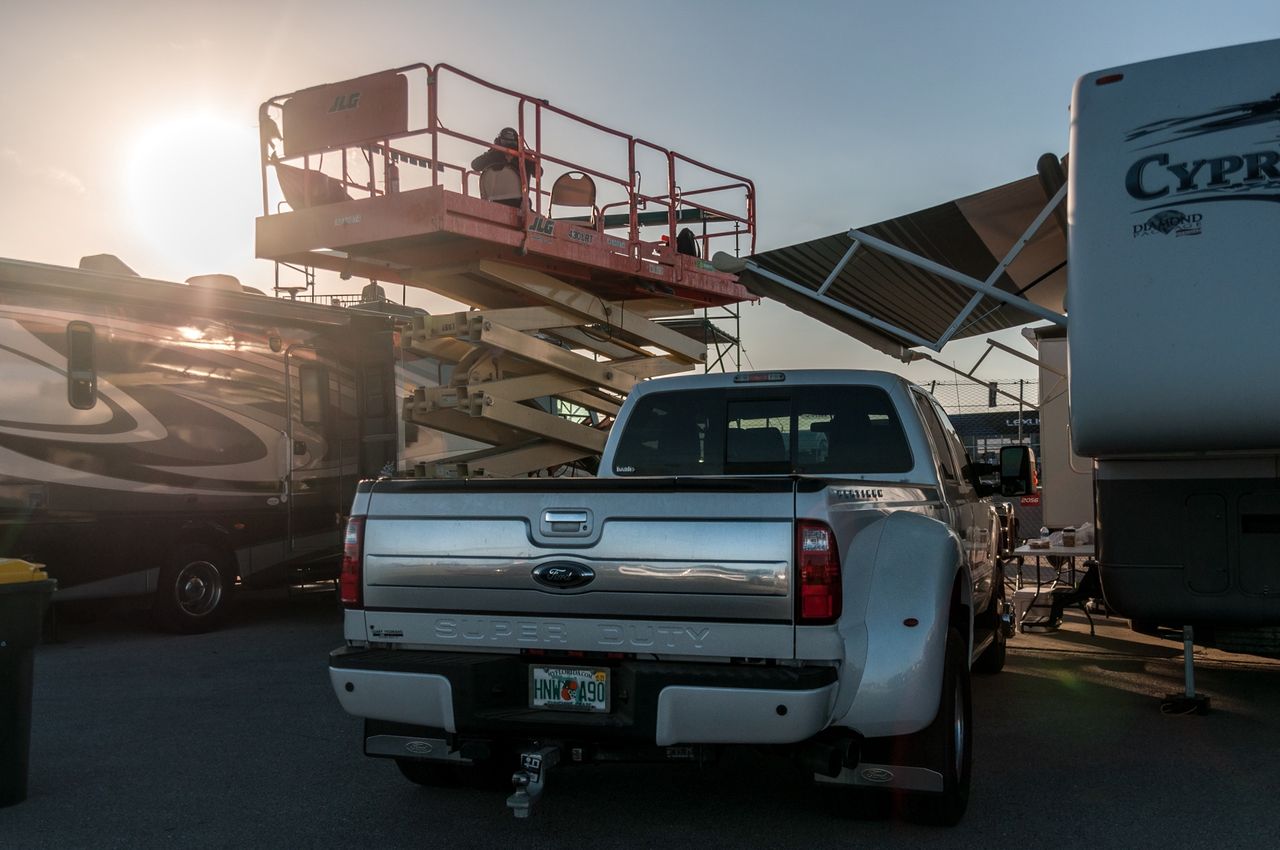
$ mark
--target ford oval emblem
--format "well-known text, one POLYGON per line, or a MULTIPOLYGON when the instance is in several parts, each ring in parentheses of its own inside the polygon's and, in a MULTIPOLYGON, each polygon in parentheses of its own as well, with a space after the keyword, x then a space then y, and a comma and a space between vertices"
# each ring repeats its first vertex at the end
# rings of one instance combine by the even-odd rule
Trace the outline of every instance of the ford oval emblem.
POLYGON ((594 570, 588 566, 572 562, 548 562, 540 565, 532 570, 532 576, 537 582, 545 586, 557 589, 571 589, 586 585, 595 578, 594 570))
POLYGON ((433 752, 434 748, 433 744, 427 741, 419 740, 412 740, 405 744, 405 749, 412 754, 424 756, 433 752))
POLYGON ((867 781, 880 784, 892 781, 894 777, 892 771, 882 768, 864 768, 861 772, 862 778, 867 781))

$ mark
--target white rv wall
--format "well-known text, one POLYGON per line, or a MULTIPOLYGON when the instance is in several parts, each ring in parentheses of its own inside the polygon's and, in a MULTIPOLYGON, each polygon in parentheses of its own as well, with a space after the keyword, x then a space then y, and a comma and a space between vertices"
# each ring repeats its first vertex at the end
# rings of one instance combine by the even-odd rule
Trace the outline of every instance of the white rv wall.
POLYGON ((1049 528, 1078 527, 1094 518, 1093 461, 1073 453, 1070 438, 1070 398, 1067 379, 1068 341, 1058 328, 1052 327, 1037 335, 1038 358, 1042 365, 1039 371, 1040 456, 1043 521, 1049 528))
POLYGON ((1167 58, 1098 72, 1079 79, 1073 99, 1068 198, 1070 219, 1068 300, 1074 446, 1079 453, 1094 457, 1230 450, 1265 450, 1280 447, 1280 240, 1280 180, 1271 177, 1280 149, 1280 40, 1167 58))

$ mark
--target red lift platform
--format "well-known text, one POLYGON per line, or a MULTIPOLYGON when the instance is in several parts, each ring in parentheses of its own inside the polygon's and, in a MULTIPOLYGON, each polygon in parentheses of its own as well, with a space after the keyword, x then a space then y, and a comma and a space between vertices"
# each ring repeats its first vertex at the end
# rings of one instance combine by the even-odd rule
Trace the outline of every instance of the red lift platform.
POLYGON ((257 220, 258 257, 388 282, 435 288, 424 281, 431 272, 482 260, 496 260, 543 271, 611 300, 664 297, 694 306, 714 306, 754 299, 731 275, 715 270, 707 259, 713 248, 747 255, 755 247, 755 187, 748 179, 562 110, 547 101, 487 83, 448 65, 419 64, 271 98, 260 107, 264 215, 257 220), (509 160, 507 169, 474 168, 478 157, 489 152, 509 160), (499 145, 497 133, 506 126, 516 130, 518 148, 499 145), (525 204, 514 204, 511 194, 524 194, 525 204))
POLYGON ((415 387, 404 401, 405 421, 477 440, 489 447, 441 462, 418 464, 418 475, 521 475, 598 454, 618 405, 637 381, 706 364, 706 342, 670 321, 699 309, 755 300, 733 275, 716 270, 706 258, 715 250, 744 255, 754 253, 756 196, 752 181, 553 106, 548 101, 496 86, 447 65, 418 64, 270 98, 260 109, 264 214, 257 221, 257 255, 280 263, 427 289, 467 305, 468 311, 446 316, 419 316, 401 336, 406 348, 455 366, 446 387, 415 387))

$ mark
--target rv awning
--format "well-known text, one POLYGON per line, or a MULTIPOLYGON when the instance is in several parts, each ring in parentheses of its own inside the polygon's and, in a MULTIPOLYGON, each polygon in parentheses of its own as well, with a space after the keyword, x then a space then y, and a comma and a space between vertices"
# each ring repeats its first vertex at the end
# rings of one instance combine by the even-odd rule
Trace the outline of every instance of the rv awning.
POLYGON ((1050 200, 1039 177, 1033 176, 904 216, 751 256, 739 279, 752 293, 777 300, 896 357, 911 359, 907 349, 923 344, 912 336, 931 342, 980 335, 1028 323, 1045 317, 972 290, 927 267, 929 262, 985 283, 1038 218, 1043 219, 1019 254, 989 283, 1003 292, 1020 295, 1038 307, 1061 313, 1066 285, 1066 243, 1063 226, 1047 206, 1050 200), (877 240, 925 259, 925 268, 872 245, 877 240), (892 326, 888 330, 851 314, 854 310, 892 326), (839 267, 859 234, 866 237, 844 265, 839 267), (977 305, 960 318, 974 297, 977 305))

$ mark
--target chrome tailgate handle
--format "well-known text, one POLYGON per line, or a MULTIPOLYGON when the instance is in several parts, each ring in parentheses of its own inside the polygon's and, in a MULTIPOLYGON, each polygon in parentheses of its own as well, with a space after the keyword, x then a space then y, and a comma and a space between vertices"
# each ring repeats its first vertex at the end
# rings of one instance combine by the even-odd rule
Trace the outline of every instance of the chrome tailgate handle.
POLYGON ((592 515, 590 510, 584 509, 547 509, 542 512, 540 527, 541 533, 546 536, 569 537, 576 537, 589 536, 592 530, 592 515))

